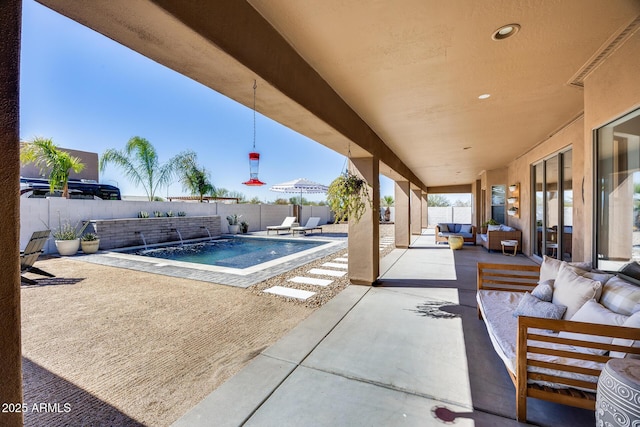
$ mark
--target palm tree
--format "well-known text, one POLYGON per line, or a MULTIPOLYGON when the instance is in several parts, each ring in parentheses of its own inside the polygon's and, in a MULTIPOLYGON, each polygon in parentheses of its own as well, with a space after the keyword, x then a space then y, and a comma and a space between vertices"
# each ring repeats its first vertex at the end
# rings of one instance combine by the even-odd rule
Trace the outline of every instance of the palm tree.
POLYGON ((40 168, 40 173, 43 174, 47 171, 49 171, 50 192, 53 193, 56 188, 62 188, 62 197, 69 198, 68 185, 70 171, 72 170, 77 173, 83 170, 85 166, 78 157, 71 156, 69 153, 60 149, 53 143, 52 139, 38 137, 29 142, 24 142, 21 148, 20 159, 22 164, 34 163, 35 166, 40 168))
POLYGON ((99 162, 100 170, 104 171, 107 165, 112 163, 123 169, 124 173, 134 185, 142 185, 148 197, 149 201, 153 201, 156 193, 158 189, 170 183, 182 164, 183 165, 188 157, 194 157, 196 154, 191 151, 182 152, 171 158, 167 163, 160 165, 156 150, 149 141, 139 136, 135 136, 128 141, 124 150, 108 149, 102 155, 99 162))
POLYGON ((382 198, 382 205, 387 208, 393 206, 394 202, 394 200, 392 196, 387 195, 382 198))
POLYGON ((195 160, 195 155, 185 158, 179 174, 181 175, 180 180, 183 184, 183 188, 188 191, 193 195, 199 195, 199 200, 202 204, 204 195, 215 192, 215 188, 210 180, 210 175, 206 169, 197 165, 195 160))

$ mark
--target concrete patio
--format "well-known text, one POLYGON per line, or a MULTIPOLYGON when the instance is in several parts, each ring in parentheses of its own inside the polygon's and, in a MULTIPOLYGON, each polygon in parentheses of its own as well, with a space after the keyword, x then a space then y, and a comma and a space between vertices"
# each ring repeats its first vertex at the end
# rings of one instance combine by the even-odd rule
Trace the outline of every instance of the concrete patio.
MULTIPOLYGON (((458 251, 451 251, 446 245, 434 246, 433 236, 423 235, 414 238, 410 249, 393 251, 381 261, 381 282, 377 287, 350 286, 275 344, 261 353, 247 366, 177 421, 173 426, 332 426, 336 425, 363 426, 435 426, 453 422, 462 426, 504 426, 525 425, 516 421, 514 388, 502 363, 494 352, 482 321, 477 318, 475 298, 476 263, 484 261, 527 264, 532 262, 523 256, 509 257, 469 245, 458 251)), ((529 398, 528 421, 534 425, 549 426, 592 426, 595 421, 593 412, 545 402, 529 398)))

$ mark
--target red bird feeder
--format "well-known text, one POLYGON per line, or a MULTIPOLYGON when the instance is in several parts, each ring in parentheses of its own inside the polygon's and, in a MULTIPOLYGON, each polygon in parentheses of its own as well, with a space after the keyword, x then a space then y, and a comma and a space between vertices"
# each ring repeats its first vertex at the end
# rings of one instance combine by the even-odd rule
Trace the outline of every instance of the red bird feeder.
POLYGON ((254 83, 253 90, 254 88, 253 111, 253 150, 255 151, 249 153, 250 169, 250 179, 242 184, 249 186, 261 186, 266 184, 258 179, 258 175, 260 155, 258 152, 255 152, 256 130, 256 92, 257 84, 254 79, 254 83))
POLYGON ((250 168, 250 177, 249 181, 243 182, 244 185, 251 186, 261 186, 266 184, 259 180, 258 177, 259 164, 260 154, 256 152, 249 152, 250 168))

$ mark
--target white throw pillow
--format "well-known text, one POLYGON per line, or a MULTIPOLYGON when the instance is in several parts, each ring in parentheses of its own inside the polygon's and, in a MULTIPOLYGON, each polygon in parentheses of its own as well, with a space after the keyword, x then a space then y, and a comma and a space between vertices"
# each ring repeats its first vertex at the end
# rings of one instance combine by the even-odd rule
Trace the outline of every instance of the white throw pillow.
POLYGON ((554 289, 552 301, 553 304, 562 305, 568 307, 563 318, 566 320, 571 320, 574 314, 588 301, 592 299, 598 300, 600 298, 602 286, 600 282, 578 275, 570 266, 562 265, 561 266, 554 284, 554 289))
MULTIPOLYGON (((628 327, 639 328, 639 337, 640 335, 640 311, 628 317, 622 326, 628 327)), ((633 340, 629 339, 615 338, 612 343, 615 345, 619 345, 629 347, 640 347, 640 340, 633 340)), ((623 352, 610 351, 610 357, 617 358, 624 358, 627 354, 623 352)), ((640 357, 637 355, 632 355, 629 357, 638 358, 640 357)))
POLYGON ((540 268, 540 274, 539 283, 543 282, 547 280, 553 279, 555 280, 562 265, 569 265, 576 268, 587 271, 591 269, 591 262, 576 262, 568 264, 566 262, 553 258, 543 255, 543 262, 540 268))
MULTIPOLYGON (((616 326, 624 324, 628 317, 611 311, 601 305, 594 300, 588 300, 573 316, 570 321, 593 323, 616 326)), ((612 344, 613 338, 604 336, 600 336, 576 333, 561 331, 558 337, 579 340, 584 340, 594 342, 612 344)), ((600 355, 603 355, 608 351, 606 350, 584 347, 576 347, 582 352, 600 355)))

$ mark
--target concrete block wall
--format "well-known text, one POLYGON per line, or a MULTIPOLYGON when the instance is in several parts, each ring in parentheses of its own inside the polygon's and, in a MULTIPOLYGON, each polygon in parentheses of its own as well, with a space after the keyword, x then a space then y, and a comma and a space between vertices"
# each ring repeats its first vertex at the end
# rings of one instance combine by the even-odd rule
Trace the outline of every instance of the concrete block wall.
POLYGON ((221 217, 217 216, 196 216, 174 217, 113 219, 91 220, 91 226, 100 237, 100 250, 136 246, 146 244, 150 245, 158 243, 179 241, 181 237, 184 240, 208 237, 210 232, 212 237, 219 237, 221 233, 221 217))
MULTIPOLYGON (((242 215, 241 219, 249 222, 249 231, 265 230, 268 225, 279 225, 286 216, 292 216, 293 209, 292 205, 246 204, 229 204, 207 203, 130 201, 76 200, 57 198, 42 199, 36 198, 21 198, 20 229, 20 248, 24 249, 33 232, 46 229, 56 230, 60 224, 68 222, 73 225, 80 224, 84 221, 107 219, 136 219, 140 211, 148 212, 153 219, 153 211, 163 212, 172 211, 176 216, 181 210, 187 214, 184 218, 195 217, 220 216, 220 233, 228 233, 226 216, 234 213, 242 215)), ((321 216, 321 225, 331 221, 331 213, 327 206, 303 206, 303 222, 310 216, 321 216)), ((50 239, 45 246, 45 253, 56 253, 54 241, 50 239)))

